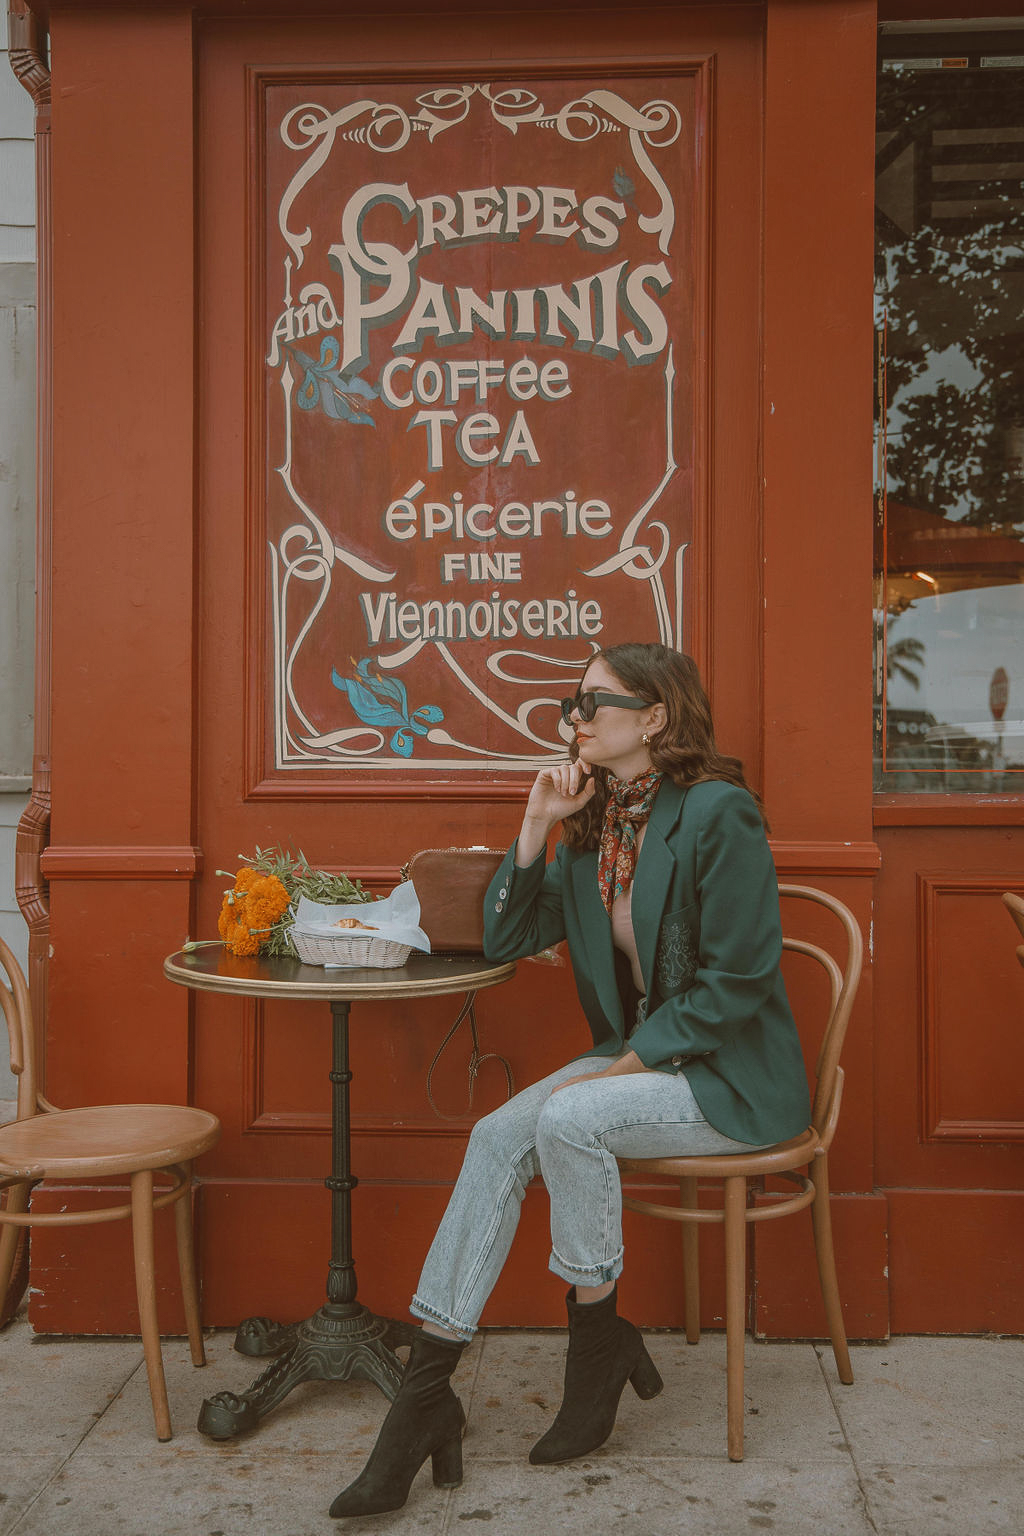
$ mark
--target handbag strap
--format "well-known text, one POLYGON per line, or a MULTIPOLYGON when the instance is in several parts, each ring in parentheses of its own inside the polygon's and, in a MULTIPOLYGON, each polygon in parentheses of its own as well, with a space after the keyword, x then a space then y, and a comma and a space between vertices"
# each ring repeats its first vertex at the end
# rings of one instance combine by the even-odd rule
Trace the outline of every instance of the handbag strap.
POLYGON ((441 1119, 451 1121, 463 1118, 462 1114, 450 1115, 440 1110, 433 1095, 432 1088, 433 1075, 444 1051, 464 1021, 468 1018, 472 1043, 468 1072, 468 1108, 472 1110, 475 1082, 482 1065, 486 1060, 495 1059, 501 1063, 506 1077, 507 1097, 511 1098, 515 1092, 513 1072, 507 1059, 495 1052, 481 1053, 479 1043, 475 1006, 476 990, 468 992, 456 1018, 436 1051, 428 1069, 426 1086, 428 1099, 435 1114, 441 1119))

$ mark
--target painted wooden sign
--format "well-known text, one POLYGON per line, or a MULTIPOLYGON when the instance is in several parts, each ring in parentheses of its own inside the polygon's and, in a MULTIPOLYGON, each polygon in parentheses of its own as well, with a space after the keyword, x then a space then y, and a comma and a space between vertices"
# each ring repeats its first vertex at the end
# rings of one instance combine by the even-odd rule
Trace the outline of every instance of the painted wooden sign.
POLYGON ((302 770, 345 770, 347 775, 497 781, 563 754, 568 734, 558 710, 596 648, 633 637, 684 645, 684 579, 693 530, 697 312, 696 256, 700 208, 697 79, 678 75, 517 81, 268 83, 264 98, 265 527, 269 559, 267 774, 281 778, 302 770))

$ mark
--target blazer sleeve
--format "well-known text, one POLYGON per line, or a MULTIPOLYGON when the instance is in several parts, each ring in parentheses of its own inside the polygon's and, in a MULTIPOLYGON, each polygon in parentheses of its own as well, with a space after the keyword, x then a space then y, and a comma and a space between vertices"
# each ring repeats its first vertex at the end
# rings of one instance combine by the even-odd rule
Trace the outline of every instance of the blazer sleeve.
POLYGON ((562 899, 562 848, 559 843, 554 861, 545 866, 545 850, 541 851, 531 865, 520 869, 515 863, 518 840, 513 844, 490 884, 484 900, 484 953, 489 960, 504 962, 532 955, 566 938, 562 899))
POLYGON ((633 1034, 628 1043, 647 1067, 679 1065, 676 1059, 712 1053, 746 1028, 768 1003, 777 983, 782 945, 776 870, 756 803, 747 791, 723 784, 721 792, 708 797, 696 835, 696 875, 698 940, 696 973, 689 988, 659 1003, 633 1034))

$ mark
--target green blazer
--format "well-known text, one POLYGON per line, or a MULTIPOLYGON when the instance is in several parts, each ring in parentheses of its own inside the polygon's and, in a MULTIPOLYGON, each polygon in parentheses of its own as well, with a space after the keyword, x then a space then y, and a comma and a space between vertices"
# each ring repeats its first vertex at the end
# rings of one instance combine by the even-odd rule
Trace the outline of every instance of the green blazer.
POLYGON ((484 953, 495 962, 521 958, 566 938, 580 1000, 592 1034, 591 1056, 612 1056, 631 1048, 649 1068, 668 1073, 683 1070, 708 1123, 732 1138, 759 1145, 798 1135, 810 1122, 810 1104, 801 1048, 779 968, 781 935, 776 872, 756 803, 747 791, 721 781, 702 782, 683 790, 666 777, 659 790, 638 857, 630 909, 647 999, 646 1017, 630 1035, 617 980, 611 921, 598 893, 598 852, 575 852, 558 843, 554 860, 546 866, 542 852, 530 867, 516 868, 514 843, 489 888, 484 909, 484 953))

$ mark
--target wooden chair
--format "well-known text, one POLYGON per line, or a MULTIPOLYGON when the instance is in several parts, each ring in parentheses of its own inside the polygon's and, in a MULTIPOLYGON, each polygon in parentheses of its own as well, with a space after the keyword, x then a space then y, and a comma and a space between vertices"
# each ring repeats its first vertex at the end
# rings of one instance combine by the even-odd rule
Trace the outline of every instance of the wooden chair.
POLYGON ((746 1224, 773 1220, 811 1206, 820 1287, 840 1381, 849 1385, 853 1379, 836 1277, 829 1202, 828 1155, 838 1120, 843 1081, 839 1058, 861 971, 863 947, 861 932, 846 905, 818 888, 780 884, 780 896, 810 901, 831 910, 845 929, 847 955, 843 969, 826 949, 800 939, 784 938, 784 949, 810 957, 824 968, 831 982, 829 1014, 817 1061, 811 1125, 804 1133, 766 1150, 742 1154, 619 1161, 624 1175, 663 1176, 679 1181, 680 1205, 653 1203, 624 1195, 624 1204, 633 1210, 682 1223, 686 1338, 693 1345, 700 1339, 699 1224, 717 1223, 725 1227, 728 1455, 735 1462, 743 1459, 743 1388, 746 1305, 746 1224), (748 1206, 749 1180, 781 1179, 796 1186, 799 1192, 748 1206), (700 1180, 722 1181, 723 1199, 720 1207, 701 1208, 697 1188, 700 1180))
MULTIPOLYGON (((1024 898, 1014 892, 1005 892, 1001 898, 1007 907, 1022 936, 1024 936, 1024 898)), ((1016 948, 1016 955, 1022 966, 1024 966, 1024 943, 1016 948)))
POLYGON ((90 1224, 131 1217, 140 1325, 157 1436, 162 1442, 173 1438, 157 1319, 153 1238, 154 1212, 174 1203, 179 1264, 192 1362, 197 1366, 205 1365, 191 1229, 192 1160, 215 1144, 221 1132, 217 1117, 201 1109, 180 1106, 136 1104, 58 1110, 37 1091, 31 1011, 26 980, 9 947, 0 938, 0 1003, 8 1025, 12 1071, 18 1082, 17 1119, 0 1129, 0 1190, 6 1190, 6 1203, 0 1207, 0 1297, 7 1291, 21 1228, 90 1224), (125 1177, 130 1179, 131 1202, 101 1209, 39 1213, 29 1210, 30 1189, 41 1180, 70 1181, 125 1177), (155 1173, 166 1173, 172 1180, 170 1189, 153 1187, 155 1173))

